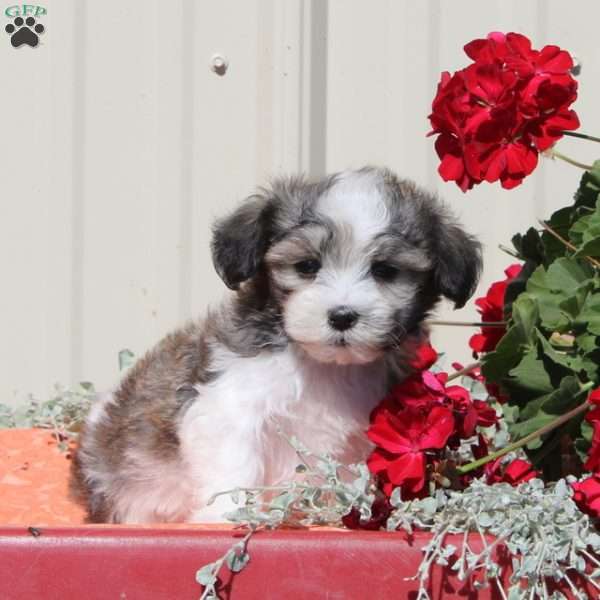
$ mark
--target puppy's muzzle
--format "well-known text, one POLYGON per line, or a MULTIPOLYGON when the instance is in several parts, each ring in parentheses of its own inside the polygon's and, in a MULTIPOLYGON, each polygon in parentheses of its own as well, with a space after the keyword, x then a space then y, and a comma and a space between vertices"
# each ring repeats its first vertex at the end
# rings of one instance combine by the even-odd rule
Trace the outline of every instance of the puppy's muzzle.
POLYGON ((359 316, 357 312, 345 306, 341 306, 329 311, 328 316, 328 324, 334 329, 338 331, 345 331, 352 328, 358 320, 359 316))

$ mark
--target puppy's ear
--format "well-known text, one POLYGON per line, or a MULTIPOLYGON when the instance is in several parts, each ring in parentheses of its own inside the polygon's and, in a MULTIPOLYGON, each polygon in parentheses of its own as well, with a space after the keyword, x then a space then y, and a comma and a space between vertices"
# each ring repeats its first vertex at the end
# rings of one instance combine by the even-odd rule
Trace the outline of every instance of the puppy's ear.
POLYGON ((440 293, 455 303, 455 308, 461 308, 473 294, 478 283, 482 266, 481 245, 477 240, 468 234, 448 217, 444 216, 437 232, 437 241, 436 245, 437 259, 434 274, 435 285, 440 293))
POLYGON ((251 197, 231 215, 217 222, 213 228, 213 237, 211 247, 214 267, 221 278, 230 289, 237 290, 241 283, 251 278, 257 273, 272 238, 273 220, 275 209, 274 201, 264 196, 257 195, 251 197))

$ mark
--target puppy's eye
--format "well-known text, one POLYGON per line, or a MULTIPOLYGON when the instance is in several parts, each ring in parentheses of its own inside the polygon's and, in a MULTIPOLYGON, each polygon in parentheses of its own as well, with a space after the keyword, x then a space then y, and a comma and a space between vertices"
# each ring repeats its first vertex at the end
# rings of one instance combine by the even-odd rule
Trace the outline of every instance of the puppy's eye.
POLYGON ((299 274, 304 275, 314 275, 321 269, 321 264, 319 260, 315 259, 307 259, 294 264, 294 267, 299 274))
POLYGON ((371 268, 371 272, 374 277, 382 281, 392 281, 400 273, 397 267, 389 263, 382 261, 377 261, 372 264, 371 268))

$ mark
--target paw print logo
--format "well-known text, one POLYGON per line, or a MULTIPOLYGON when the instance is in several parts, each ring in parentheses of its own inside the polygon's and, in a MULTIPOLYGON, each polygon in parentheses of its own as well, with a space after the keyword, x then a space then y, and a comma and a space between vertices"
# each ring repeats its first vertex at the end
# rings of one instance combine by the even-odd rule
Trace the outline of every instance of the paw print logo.
POLYGON ((6 25, 5 30, 11 36, 10 39, 12 46, 16 48, 25 44, 35 48, 39 42, 39 34, 42 34, 45 30, 44 26, 38 22, 36 25, 36 20, 31 16, 24 20, 21 16, 15 18, 13 22, 6 25))

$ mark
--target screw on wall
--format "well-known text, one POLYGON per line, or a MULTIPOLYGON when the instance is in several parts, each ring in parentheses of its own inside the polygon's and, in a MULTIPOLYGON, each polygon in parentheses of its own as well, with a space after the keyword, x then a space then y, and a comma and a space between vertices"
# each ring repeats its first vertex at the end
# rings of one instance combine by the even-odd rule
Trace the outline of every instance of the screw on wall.
POLYGON ((216 74, 220 76, 224 76, 228 70, 229 64, 228 60, 223 56, 219 54, 214 54, 211 59, 210 63, 212 71, 216 74))

